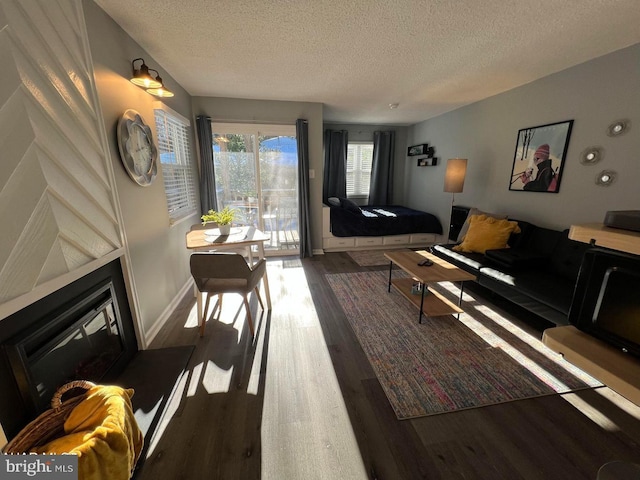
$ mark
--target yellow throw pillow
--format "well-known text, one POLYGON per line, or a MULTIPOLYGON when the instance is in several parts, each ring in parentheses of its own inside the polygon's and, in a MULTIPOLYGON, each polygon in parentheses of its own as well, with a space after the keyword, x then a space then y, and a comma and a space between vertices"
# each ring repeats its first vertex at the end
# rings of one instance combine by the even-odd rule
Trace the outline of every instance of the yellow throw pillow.
POLYGON ((485 254, 486 250, 507 248, 509 238, 512 233, 520 233, 520 229, 517 222, 504 219, 498 219, 485 215, 472 215, 469 220, 469 229, 462 243, 454 247, 453 250, 461 252, 471 253, 472 252, 485 254))

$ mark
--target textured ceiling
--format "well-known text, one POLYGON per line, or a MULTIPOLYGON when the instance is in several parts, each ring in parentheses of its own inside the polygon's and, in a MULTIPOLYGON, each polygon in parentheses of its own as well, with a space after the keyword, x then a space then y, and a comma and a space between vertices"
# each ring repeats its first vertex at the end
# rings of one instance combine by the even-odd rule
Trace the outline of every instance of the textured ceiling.
POLYGON ((591 59, 640 42, 640 0, 340 0, 94 0, 171 75, 190 95, 317 102, 324 103, 324 121, 377 124, 412 124, 499 93, 591 59), (391 103, 399 104, 396 109, 389 109, 391 103))

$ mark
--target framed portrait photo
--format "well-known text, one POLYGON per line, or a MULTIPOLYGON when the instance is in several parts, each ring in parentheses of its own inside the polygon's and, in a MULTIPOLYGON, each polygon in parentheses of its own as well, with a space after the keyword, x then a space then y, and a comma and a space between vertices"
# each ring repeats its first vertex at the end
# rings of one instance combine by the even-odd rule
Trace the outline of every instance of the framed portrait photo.
POLYGON ((516 145, 512 168, 509 190, 520 191, 529 191, 553 193, 558 193, 573 123, 573 119, 556 123, 526 128, 519 130, 516 145))

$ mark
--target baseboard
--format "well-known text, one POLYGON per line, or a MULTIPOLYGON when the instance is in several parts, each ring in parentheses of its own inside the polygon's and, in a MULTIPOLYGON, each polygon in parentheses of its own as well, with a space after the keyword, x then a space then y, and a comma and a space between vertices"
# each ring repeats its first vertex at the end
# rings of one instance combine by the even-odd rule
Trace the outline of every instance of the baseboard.
POLYGON ((169 318, 173 313, 188 291, 193 290, 193 279, 189 278, 187 281, 161 314, 156 321, 147 331, 145 337, 145 345, 150 345, 153 340, 169 318))

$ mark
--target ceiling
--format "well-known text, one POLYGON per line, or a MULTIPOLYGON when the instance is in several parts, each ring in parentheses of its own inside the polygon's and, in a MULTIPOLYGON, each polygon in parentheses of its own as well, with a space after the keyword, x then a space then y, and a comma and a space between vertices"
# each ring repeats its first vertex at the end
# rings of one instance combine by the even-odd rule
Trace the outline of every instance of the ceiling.
POLYGON ((191 95, 323 103, 325 121, 345 123, 409 125, 511 89, 572 66, 640 42, 640 6, 636 0, 220 0, 95 0, 125 31, 147 51, 162 68, 191 95))

